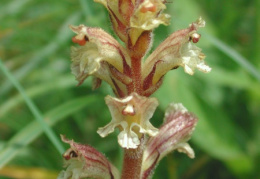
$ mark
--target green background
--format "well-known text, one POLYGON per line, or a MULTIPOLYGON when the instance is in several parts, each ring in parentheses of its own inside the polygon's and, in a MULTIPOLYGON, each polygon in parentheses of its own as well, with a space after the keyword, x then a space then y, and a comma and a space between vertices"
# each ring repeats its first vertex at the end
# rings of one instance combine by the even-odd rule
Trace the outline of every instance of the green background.
MULTIPOLYGON (((91 0, 68 0, 58 1, 44 0, 0 0, 0 57, 3 63, 0 70, 0 167, 0 178, 56 178, 58 173, 62 168, 62 158, 60 152, 69 146, 61 143, 57 139, 61 133, 78 142, 90 144, 101 151, 120 169, 122 158, 122 151, 118 145, 116 138, 118 131, 103 139, 96 132, 97 128, 103 126, 109 122, 111 118, 107 107, 104 102, 104 97, 108 94, 112 95, 112 91, 107 84, 103 83, 101 87, 95 91, 91 91, 91 78, 87 79, 83 85, 76 87, 77 83, 70 71, 70 50, 72 33, 68 27, 69 24, 77 25, 82 24, 89 26, 102 28, 114 36, 106 9, 100 4, 95 3, 91 0), (29 109, 22 95, 13 85, 17 79, 27 95, 26 100, 32 105, 29 109), (5 74, 7 68, 15 78, 8 78, 5 74), (45 120, 51 127, 39 122, 41 118, 45 120)), ((189 159, 186 155, 176 152, 172 153, 162 160, 156 169, 154 178, 217 178, 259 178, 260 154, 260 82, 260 15, 259 0, 174 0, 168 2, 166 13, 171 15, 171 26, 161 26, 155 30, 153 49, 169 35, 176 30, 184 28, 201 16, 206 20, 206 27, 199 31, 202 35, 201 39, 197 46, 201 48, 206 55, 206 62, 213 70, 208 75, 198 71, 192 77, 185 73, 182 68, 170 72, 166 75, 163 85, 153 96, 157 97, 160 103, 151 122, 158 127, 162 123, 164 111, 170 102, 181 102, 200 119, 190 142, 196 153, 196 159, 189 159)))

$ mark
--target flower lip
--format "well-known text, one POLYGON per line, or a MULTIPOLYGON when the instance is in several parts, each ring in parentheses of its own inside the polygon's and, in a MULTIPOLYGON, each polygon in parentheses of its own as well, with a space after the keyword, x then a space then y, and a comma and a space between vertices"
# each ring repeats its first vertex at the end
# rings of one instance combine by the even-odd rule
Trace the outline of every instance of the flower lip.
POLYGON ((204 61, 205 55, 202 53, 200 48, 196 47, 193 43, 189 42, 188 42, 181 47, 180 52, 182 60, 181 66, 183 66, 186 73, 193 75, 195 71, 196 68, 201 71, 205 73, 207 73, 211 71, 211 68, 207 65, 206 65, 204 61))
POLYGON ((167 14, 162 13, 163 10, 167 8, 166 7, 163 1, 159 0, 145 0, 143 1, 142 1, 133 14, 130 19, 130 27, 134 27, 135 28, 145 30, 151 30, 157 27, 161 24, 168 25, 170 21, 170 16, 167 14))

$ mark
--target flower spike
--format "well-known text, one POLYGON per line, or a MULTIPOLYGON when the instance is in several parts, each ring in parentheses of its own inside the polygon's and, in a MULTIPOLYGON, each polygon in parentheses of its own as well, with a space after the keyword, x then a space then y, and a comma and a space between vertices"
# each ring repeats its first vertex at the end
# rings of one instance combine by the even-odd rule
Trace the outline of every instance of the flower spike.
MULTIPOLYGON (((119 145, 124 149, 124 159, 121 178, 126 179, 143 179, 150 178, 155 167, 161 159, 169 153, 175 150, 185 153, 191 158, 194 158, 194 152, 187 142, 190 138, 198 119, 193 115, 181 104, 171 104, 166 111, 163 125, 158 129, 153 126, 149 121, 152 117, 158 105, 158 99, 150 97, 162 84, 164 76, 168 71, 182 67, 187 74, 193 75, 197 69, 205 73, 211 72, 211 68, 204 62, 205 56, 200 48, 194 45, 199 42, 201 35, 197 32, 200 28, 205 26, 205 21, 201 18, 189 25, 189 27, 173 33, 167 38, 150 54, 146 60, 144 58, 151 48, 153 41, 153 30, 162 24, 167 25, 170 23, 170 16, 164 13, 166 0, 95 0, 93 1, 103 4, 108 11, 115 34, 121 39, 125 46, 123 46, 109 34, 99 28, 88 27, 83 25, 75 26, 70 26, 71 30, 76 34, 71 40, 79 46, 71 48, 71 58, 72 60, 71 69, 80 86, 88 76, 93 76, 92 89, 99 88, 103 80, 112 87, 116 97, 106 96, 105 101, 108 106, 112 119, 107 125, 98 129, 97 132, 101 137, 105 137, 117 128, 119 129, 118 140, 119 145)), ((70 148, 64 153, 65 165, 66 169, 60 173, 58 179, 102 178, 107 179, 111 178, 116 179, 120 177, 117 169, 100 153, 95 149, 87 145, 77 144, 73 140, 69 140, 62 136, 62 140, 66 143, 70 144, 70 148)))

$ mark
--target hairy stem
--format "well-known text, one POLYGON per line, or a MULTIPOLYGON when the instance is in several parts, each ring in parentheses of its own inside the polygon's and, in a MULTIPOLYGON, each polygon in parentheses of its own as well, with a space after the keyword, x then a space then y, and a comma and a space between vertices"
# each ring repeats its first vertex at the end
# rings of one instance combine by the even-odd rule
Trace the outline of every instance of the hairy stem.
POLYGON ((141 95, 142 93, 142 82, 141 67, 141 59, 136 58, 132 57, 131 60, 132 67, 132 71, 133 77, 132 75, 134 86, 134 92, 135 92, 141 95))
POLYGON ((124 156, 122 174, 121 179, 140 179, 141 177, 141 170, 142 166, 144 142, 143 137, 142 137, 140 141, 141 142, 138 148, 136 149, 125 149, 124 152, 124 156))

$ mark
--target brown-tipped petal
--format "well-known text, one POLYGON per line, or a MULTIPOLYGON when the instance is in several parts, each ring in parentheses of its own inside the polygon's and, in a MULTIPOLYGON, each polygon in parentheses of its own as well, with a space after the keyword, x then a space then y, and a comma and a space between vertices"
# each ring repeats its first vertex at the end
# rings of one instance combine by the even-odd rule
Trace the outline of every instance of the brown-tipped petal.
POLYGON ((125 49, 111 36, 100 28, 95 28, 87 27, 83 25, 78 26, 70 26, 73 32, 77 34, 74 38, 74 42, 81 44, 83 46, 76 47, 72 47, 71 51, 72 65, 71 64, 72 73, 76 76, 77 80, 81 83, 85 80, 85 78, 91 75, 95 76, 107 82, 112 86, 112 82, 110 78, 110 73, 109 69, 105 63, 109 64, 118 70, 118 71, 123 72, 124 63, 130 64, 130 58, 127 53, 125 49), (85 40, 85 44, 81 42, 85 40))
POLYGON ((59 174, 58 179, 67 179, 71 178, 73 179, 90 178, 101 179, 99 178, 109 179, 113 178, 115 179, 119 179, 119 171, 107 160, 105 156, 92 147, 87 145, 84 145, 76 143, 72 140, 69 140, 65 138, 65 137, 61 135, 62 141, 69 144, 70 148, 63 154, 63 156, 65 160, 65 164, 66 170, 64 170, 59 174))
POLYGON ((186 143, 190 138, 193 131, 197 122, 197 118, 193 115, 187 111, 188 110, 181 105, 183 104, 171 104, 168 108, 165 114, 165 118, 164 123, 160 128, 158 133, 156 136, 152 137, 148 140, 147 147, 145 150, 144 154, 142 170, 144 178, 148 177, 152 172, 158 162, 165 156, 169 153, 175 150, 186 153, 189 157, 194 158, 194 153, 191 147, 186 143))
POLYGON ((212 69, 205 64, 204 60, 205 56, 201 51, 202 50, 193 44, 199 42, 200 35, 196 32, 199 27, 204 27, 205 21, 200 18, 200 19, 193 23, 186 29, 180 30, 175 32, 171 35, 157 47, 155 51, 148 57, 143 66, 143 74, 142 72, 143 79, 146 79, 149 74, 156 68, 153 77, 152 84, 154 84, 161 79, 161 77, 165 74, 170 70, 180 66, 184 67, 185 72, 191 75, 193 74, 196 68, 201 71, 207 73, 212 69), (157 62, 160 61, 160 63, 157 62))
POLYGON ((131 0, 119 0, 118 6, 119 10, 120 13, 125 22, 129 22, 134 10, 134 3, 136 3, 131 0))
POLYGON ((102 82, 103 81, 99 78, 93 77, 92 82, 92 90, 94 90, 100 87, 102 82))
POLYGON ((94 0, 96 2, 103 4, 107 9, 109 13, 113 28, 116 33, 123 42, 126 42, 127 37, 126 30, 128 28, 129 16, 131 16, 133 10, 133 6, 131 4, 130 0, 123 0, 125 2, 122 2, 122 0, 94 0))
POLYGON ((112 96, 107 96, 105 99, 111 113, 112 117, 112 121, 107 125, 105 127, 99 128, 97 132, 103 137, 107 136, 109 133, 113 132, 115 127, 119 127, 121 131, 118 137, 118 141, 122 148, 137 148, 140 143, 139 137, 140 139, 142 133, 146 133, 152 136, 157 135, 157 130, 149 121, 158 105, 158 101, 154 98, 148 98, 141 96, 140 97, 137 93, 133 93, 129 96, 120 99, 111 97, 112 96))

